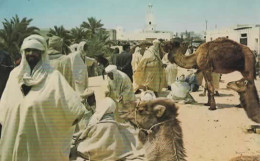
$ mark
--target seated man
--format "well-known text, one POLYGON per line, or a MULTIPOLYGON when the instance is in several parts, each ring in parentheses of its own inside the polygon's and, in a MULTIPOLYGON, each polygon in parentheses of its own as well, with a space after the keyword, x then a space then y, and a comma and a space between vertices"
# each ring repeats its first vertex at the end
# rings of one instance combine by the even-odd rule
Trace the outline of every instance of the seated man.
POLYGON ((131 144, 135 144, 135 140, 133 135, 124 127, 117 123, 114 119, 114 113, 116 108, 116 104, 111 98, 107 97, 97 106, 96 111, 90 120, 89 124, 83 132, 76 138, 75 144, 74 151, 76 147, 78 152, 72 151, 72 156, 80 156, 81 158, 95 160, 109 160, 114 161, 122 159, 131 154, 132 154, 132 149, 131 144))
POLYGON ((193 92, 194 92, 198 91, 199 87, 198 80, 197 82, 196 74, 192 71, 194 70, 187 70, 190 72, 185 78, 185 82, 187 82, 188 83, 190 87, 190 91, 193 92))
POLYGON ((190 90, 189 84, 188 83, 184 81, 184 77, 186 76, 182 75, 178 78, 177 77, 177 81, 172 84, 171 87, 171 91, 167 97, 167 98, 172 99, 176 102, 178 102, 182 101, 186 104, 194 103, 195 101, 192 96, 191 96, 189 92, 190 90))
MULTIPOLYGON (((83 116, 81 120, 76 126, 75 132, 77 133, 78 132, 86 128, 87 124, 88 126, 89 119, 93 114, 95 112, 96 108, 96 100, 95 95, 93 90, 87 88, 80 96, 82 100, 81 100, 82 102, 85 106, 88 112, 86 112, 83 116)), ((78 134, 73 134, 76 135, 78 134)))
POLYGON ((124 73, 116 69, 118 68, 114 65, 109 65, 109 66, 105 68, 105 70, 109 79, 108 80, 108 91, 106 92, 106 96, 109 97, 111 97, 116 103, 116 109, 115 116, 115 120, 119 122, 125 122, 119 117, 119 113, 126 107, 123 107, 123 105, 135 100, 135 94, 134 96, 133 86, 131 81, 129 77, 124 73))

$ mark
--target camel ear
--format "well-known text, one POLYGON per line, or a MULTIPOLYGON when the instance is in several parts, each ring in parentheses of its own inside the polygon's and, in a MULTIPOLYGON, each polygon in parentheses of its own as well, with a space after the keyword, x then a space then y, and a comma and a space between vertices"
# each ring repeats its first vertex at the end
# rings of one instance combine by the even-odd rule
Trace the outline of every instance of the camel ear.
POLYGON ((248 80, 245 80, 244 83, 246 86, 248 84, 248 80))
POLYGON ((162 117, 162 116, 164 113, 166 109, 166 107, 162 105, 158 105, 154 107, 154 112, 155 110, 156 115, 158 118, 162 117))

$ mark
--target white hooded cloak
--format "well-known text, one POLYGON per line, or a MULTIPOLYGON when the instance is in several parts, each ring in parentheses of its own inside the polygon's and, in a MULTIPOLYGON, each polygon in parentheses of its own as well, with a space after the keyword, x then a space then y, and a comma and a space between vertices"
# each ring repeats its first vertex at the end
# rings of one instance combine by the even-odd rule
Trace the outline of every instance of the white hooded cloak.
POLYGON ((21 64, 11 72, 10 76, 3 94, 0 104, 0 122, 2 125, 2 133, 0 141, 0 160, 3 161, 55 161, 69 161, 69 147, 72 136, 74 130, 73 123, 82 116, 85 111, 85 106, 81 104, 80 99, 70 86, 62 75, 51 67, 48 62, 48 58, 46 52, 47 46, 43 37, 36 35, 31 35, 25 39, 21 47, 22 53, 22 57, 21 64), (31 72, 29 65, 26 60, 24 50, 28 48, 34 48, 42 51, 42 55, 41 59, 31 72), (24 84, 31 87, 29 92, 26 96, 21 90, 21 85, 24 84))

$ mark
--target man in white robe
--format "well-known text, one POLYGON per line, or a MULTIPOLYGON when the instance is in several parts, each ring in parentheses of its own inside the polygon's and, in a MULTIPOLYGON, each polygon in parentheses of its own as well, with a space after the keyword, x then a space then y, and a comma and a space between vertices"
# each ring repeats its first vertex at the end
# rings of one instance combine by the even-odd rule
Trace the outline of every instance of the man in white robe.
POLYGON ((145 87, 146 89, 154 91, 157 95, 163 88, 167 87, 165 72, 162 61, 159 54, 159 50, 160 44, 159 40, 154 40, 153 42, 153 46, 152 46, 147 50, 145 52, 139 64, 138 65, 136 70, 134 74, 134 78, 137 85, 141 88, 145 87))
POLYGON ((50 63, 51 66, 55 69, 59 71, 65 78, 71 86, 72 87, 74 88, 74 84, 72 82, 72 78, 71 63, 70 58, 65 55, 62 54, 62 47, 63 39, 57 36, 53 36, 49 38, 49 43, 48 52, 47 52, 49 57, 50 63))
MULTIPOLYGON (((133 74, 136 70, 138 65, 142 58, 141 52, 140 54, 141 49, 140 47, 136 47, 135 50, 134 54, 133 54, 131 63, 133 72, 133 74)), ((135 78, 133 78, 133 85, 134 91, 136 91, 138 87, 136 83, 135 82, 135 78)))
POLYGON ((3 127, 0 142, 0 161, 68 161, 69 161, 69 149, 72 136, 74 129, 73 125, 77 123, 81 118, 86 110, 80 99, 70 86, 62 75, 51 67, 48 62, 47 51, 47 45, 45 39, 38 35, 32 35, 24 39, 21 49, 22 57, 20 65, 12 71, 9 78, 0 103, 0 122, 3 127))
POLYGON ((171 85, 171 90, 167 97, 167 98, 172 99, 176 102, 182 102, 186 104, 188 104, 195 103, 195 102, 194 98, 190 95, 189 90, 190 92, 190 87, 188 83, 186 82, 185 81, 185 77, 186 76, 182 75, 171 85))
POLYGON ((117 104, 117 106, 115 114, 115 120, 120 122, 123 121, 119 116, 120 113, 123 109, 124 104, 126 104, 130 102, 135 100, 135 97, 131 80, 130 79, 126 74, 116 69, 118 68, 114 65, 110 65, 105 68, 105 72, 106 72, 109 78, 108 81, 108 91, 106 92, 106 96, 109 97, 111 97, 117 104))
POLYGON ((166 53, 162 59, 163 64, 166 64, 167 65, 165 69, 166 74, 166 78, 168 87, 172 85, 171 84, 175 82, 176 80, 177 75, 178 71, 177 66, 175 63, 171 63, 168 59, 168 52, 167 55, 166 53))
POLYGON ((74 85, 75 89, 76 92, 80 95, 83 93, 88 86, 88 71, 85 56, 86 56, 87 46, 86 42, 85 41, 81 41, 83 42, 79 43, 77 51, 72 53, 68 55, 71 61, 72 67, 72 73, 73 77, 72 81, 74 85))
POLYGON ((102 161, 114 161, 122 159, 123 160, 129 155, 133 153, 132 146, 135 146, 136 142, 133 134, 130 133, 126 128, 119 124, 114 120, 114 113, 116 108, 116 104, 111 98, 107 97, 97 106, 96 112, 91 118, 89 123, 86 129, 82 133, 77 141, 79 144, 77 148, 78 152, 82 158, 86 159, 102 161))

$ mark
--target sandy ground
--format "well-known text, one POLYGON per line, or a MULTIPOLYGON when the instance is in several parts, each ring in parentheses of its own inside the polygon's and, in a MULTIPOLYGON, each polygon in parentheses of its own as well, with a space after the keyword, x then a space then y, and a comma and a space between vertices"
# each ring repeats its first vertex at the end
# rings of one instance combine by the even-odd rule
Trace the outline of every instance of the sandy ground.
MULTIPOLYGON (((218 109, 214 111, 209 111, 207 106, 202 105, 207 102, 207 97, 200 97, 199 94, 202 93, 202 88, 197 92, 191 93, 197 102, 195 105, 183 104, 177 104, 179 108, 179 118, 183 132, 184 148, 185 146, 188 161, 227 161, 236 156, 247 155, 260 155, 260 134, 251 133, 247 133, 246 130, 250 125, 254 125, 255 123, 248 119, 245 112, 242 108, 236 108, 235 105, 239 104, 239 97, 236 92, 226 89, 226 84, 230 81, 241 79, 241 73, 235 72, 230 74, 226 74, 221 77, 224 82, 220 83, 219 97, 215 97, 218 109)), ((91 88, 95 90, 97 102, 104 97, 104 92, 106 89, 107 80, 103 80, 102 77, 93 77, 89 80, 91 88)), ((255 80, 259 95, 260 93, 260 79, 255 80)), ((183 69, 180 69, 178 75, 187 71, 183 69)))

